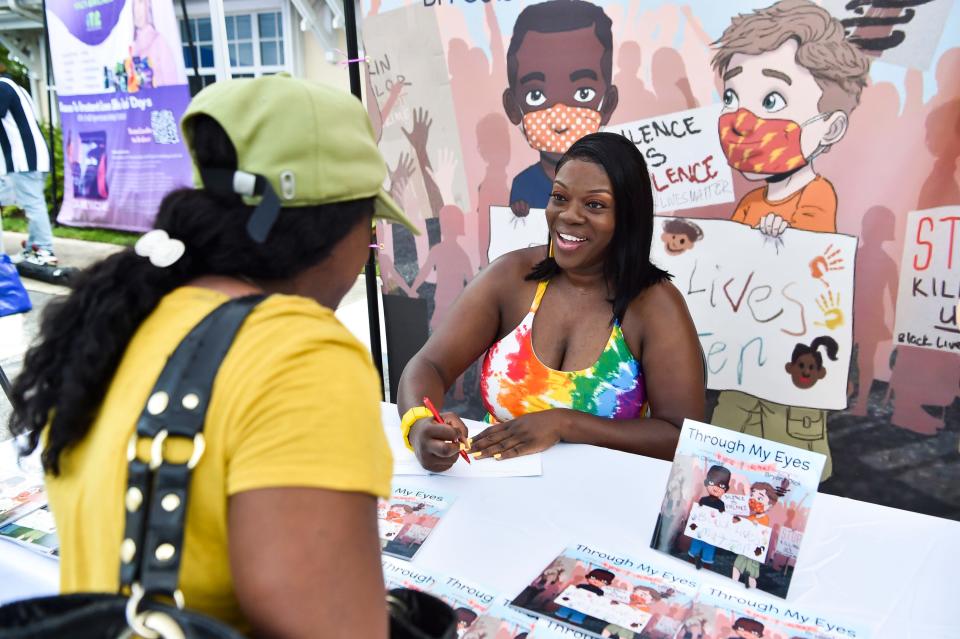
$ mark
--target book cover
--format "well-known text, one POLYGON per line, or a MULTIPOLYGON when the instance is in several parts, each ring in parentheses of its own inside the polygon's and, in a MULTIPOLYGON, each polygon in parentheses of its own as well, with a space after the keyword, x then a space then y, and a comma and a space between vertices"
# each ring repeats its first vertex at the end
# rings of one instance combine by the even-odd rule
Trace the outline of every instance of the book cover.
POLYGON ((841 620, 799 609, 787 603, 756 596, 752 593, 730 590, 709 586, 704 586, 678 639, 868 639, 868 634, 863 628, 841 620))
POLYGON ((462 639, 477 620, 493 606, 495 599, 493 592, 455 577, 449 577, 416 568, 412 565, 394 560, 388 557, 382 557, 381 561, 384 572, 384 577, 387 589, 400 588, 408 588, 428 593, 442 600, 452 607, 456 616, 458 636, 462 639))
POLYGON ((381 560, 385 585, 388 591, 397 588, 406 588, 426 592, 433 592, 443 580, 441 576, 425 570, 419 569, 408 563, 399 561, 382 555, 381 560))
MULTIPOLYGON (((581 544, 567 549, 547 566, 512 602, 513 606, 540 616, 544 622, 551 620, 596 637, 623 639, 673 639, 692 607, 698 584, 689 578, 641 561, 600 551, 581 544)), ((541 634, 550 636, 545 629, 541 634)))
POLYGON ((593 639, 594 635, 565 625, 552 619, 542 618, 537 623, 532 633, 527 639, 593 639))
POLYGON ((825 459, 824 455, 686 419, 682 429, 651 547, 742 583, 747 588, 756 588, 780 597, 786 598, 825 459))
POLYGON ((496 604, 484 613, 480 615, 463 635, 463 639, 530 639, 537 623, 536 619, 503 604, 496 604))
POLYGON ((0 527, 37 509, 46 504, 42 473, 31 473, 20 468, 14 463, 11 467, 0 472, 0 527))
POLYGON ((436 526, 454 500, 453 497, 413 486, 395 486, 391 500, 380 500, 378 504, 378 521, 382 553, 405 559, 412 559, 436 526))
POLYGON ((0 527, 0 537, 11 540, 42 554, 49 555, 57 555, 59 550, 59 543, 56 533, 53 515, 45 505, 12 522, 0 527))

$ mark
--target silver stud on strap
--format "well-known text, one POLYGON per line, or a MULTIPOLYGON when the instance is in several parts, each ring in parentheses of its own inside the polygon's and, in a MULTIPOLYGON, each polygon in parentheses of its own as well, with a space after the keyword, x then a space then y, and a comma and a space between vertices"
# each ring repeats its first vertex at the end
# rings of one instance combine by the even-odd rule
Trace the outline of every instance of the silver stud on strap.
POLYGON ((156 559, 162 562, 170 561, 176 553, 176 551, 173 545, 168 543, 163 543, 156 548, 155 555, 156 559))
POLYGON ((139 509, 143 502, 143 493, 136 487, 130 487, 126 493, 125 502, 126 507, 129 512, 135 512, 139 509))
POLYGON ((147 409, 148 413, 155 416, 164 412, 168 406, 169 402, 169 398, 168 394, 162 391, 158 391, 150 397, 147 403, 147 409))
POLYGON ((199 396, 193 393, 189 393, 183 397, 181 403, 184 408, 191 411, 196 409, 200 405, 200 400, 199 396))
POLYGON ((121 559, 124 564, 128 564, 132 562, 136 554, 136 543, 130 537, 123 540, 121 547, 121 559))
POLYGON ((181 505, 181 501, 178 495, 174 493, 169 493, 163 497, 161 501, 161 507, 167 512, 173 512, 181 505))

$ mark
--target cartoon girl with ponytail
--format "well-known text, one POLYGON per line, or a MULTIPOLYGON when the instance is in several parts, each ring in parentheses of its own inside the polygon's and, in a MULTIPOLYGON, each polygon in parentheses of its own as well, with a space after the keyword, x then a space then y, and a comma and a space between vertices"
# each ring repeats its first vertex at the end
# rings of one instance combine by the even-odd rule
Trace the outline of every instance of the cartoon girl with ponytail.
POLYGON ((825 347, 830 360, 836 361, 839 345, 834 339, 828 336, 816 337, 809 346, 804 344, 796 344, 790 361, 785 366, 786 373, 791 376, 793 384, 798 388, 803 389, 812 388, 817 382, 825 377, 827 372, 823 365, 823 357, 819 351, 821 346, 825 347))

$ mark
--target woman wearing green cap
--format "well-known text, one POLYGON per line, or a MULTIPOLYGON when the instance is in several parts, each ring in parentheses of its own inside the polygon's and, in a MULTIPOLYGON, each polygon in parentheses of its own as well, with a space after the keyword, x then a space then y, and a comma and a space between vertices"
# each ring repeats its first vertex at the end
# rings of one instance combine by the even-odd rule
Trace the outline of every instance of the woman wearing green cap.
MULTIPOLYGON (((332 312, 355 281, 367 257, 372 217, 406 221, 381 189, 386 169, 361 102, 347 94, 283 76, 215 83, 196 96, 184 117, 183 129, 202 187, 172 191, 162 202, 153 230, 136 245, 95 265, 80 276, 71 295, 50 303, 38 338, 15 385, 11 432, 25 437, 30 450, 43 443, 48 494, 61 542, 61 587, 64 592, 118 592, 125 511, 138 505, 126 499, 127 441, 167 358, 201 319, 230 298, 269 293, 245 321, 218 371, 203 428, 207 448, 192 472, 178 585, 188 608, 214 616, 244 632, 267 637, 386 637, 387 623, 376 520, 376 498, 389 496, 393 462, 380 424, 379 380, 368 352, 337 320, 332 312)), ((179 438, 166 441, 164 457, 190 456, 191 441, 179 438)))

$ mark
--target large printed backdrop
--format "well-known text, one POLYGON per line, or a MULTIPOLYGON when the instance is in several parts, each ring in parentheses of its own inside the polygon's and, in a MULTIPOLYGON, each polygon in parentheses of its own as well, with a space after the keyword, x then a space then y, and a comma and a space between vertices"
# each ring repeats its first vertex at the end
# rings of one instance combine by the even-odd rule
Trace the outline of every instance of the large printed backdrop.
POLYGON ((107 227, 141 232, 151 228, 162 198, 173 189, 191 184, 191 161, 180 136, 178 123, 190 100, 176 18, 171 0, 50 0, 46 4, 53 67, 57 86, 63 138, 64 199, 57 221, 70 225, 107 227))
MULTIPOLYGON (((510 49, 519 15, 535 1, 365 0, 362 29, 367 62, 368 105, 390 167, 388 187, 425 232, 416 238, 400 229, 381 228, 381 268, 386 294, 424 299, 430 327, 436 327, 469 280, 492 259, 506 251, 546 241, 543 213, 551 179, 539 165, 541 151, 557 150, 537 131, 554 116, 586 121, 599 115, 605 130, 621 133, 636 143, 649 163, 657 207, 653 260, 671 271, 697 322, 709 372, 712 422, 829 454, 823 491, 960 520, 960 335, 956 313, 960 283, 960 3, 943 0, 889 3, 789 0, 750 1, 592 0, 589 7, 559 0, 523 24, 523 39, 510 49), (806 4, 827 9, 858 49, 843 61, 851 82, 820 101, 799 98, 778 116, 773 102, 765 115, 746 96, 767 94, 787 83, 759 67, 788 76, 801 61, 788 50, 741 62, 740 78, 722 77, 711 65, 718 41, 739 15, 806 4), (800 193, 780 192, 777 211, 793 208, 809 217, 774 240, 752 227, 764 206, 762 185, 743 171, 760 171, 740 155, 738 167, 724 155, 722 114, 734 113, 735 126, 760 129, 780 117, 803 125, 803 156, 810 156, 809 139, 818 136, 823 148, 811 162, 817 179, 800 193), (585 32, 573 14, 600 10, 612 22, 612 44, 590 23, 585 32), (552 81, 566 66, 584 71, 575 80, 552 81), (736 85, 740 105, 723 95, 736 85), (823 374, 806 370, 820 356, 823 374), (866 86, 856 99, 856 74, 866 86), (762 402, 764 417, 750 415, 762 402)), ((481 411, 475 366, 450 394, 449 403, 474 416, 481 411)))

